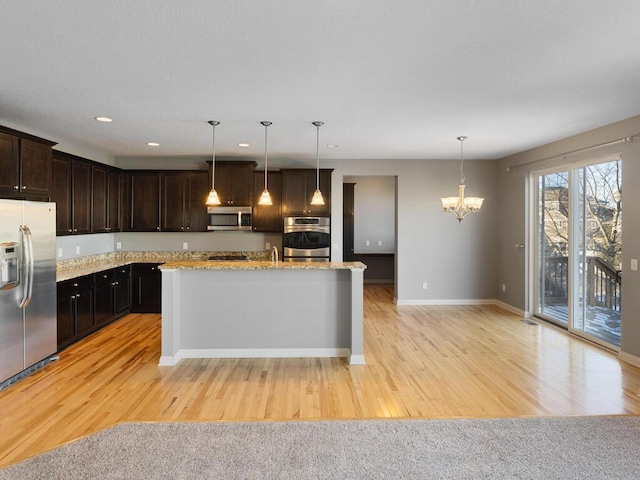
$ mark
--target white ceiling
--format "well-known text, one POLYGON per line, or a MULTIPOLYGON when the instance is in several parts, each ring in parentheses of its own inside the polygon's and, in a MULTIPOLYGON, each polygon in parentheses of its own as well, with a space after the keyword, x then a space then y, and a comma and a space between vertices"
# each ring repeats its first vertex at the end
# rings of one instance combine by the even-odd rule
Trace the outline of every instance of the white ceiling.
POLYGON ((0 123, 5 122, 46 134, 48 138, 102 150, 116 157, 163 156, 203 156, 211 153, 211 119, 222 121, 216 132, 217 152, 222 156, 261 157, 264 149, 264 129, 258 122, 269 119, 269 158, 314 158, 316 143, 314 119, 326 122, 320 131, 322 158, 373 158, 394 159, 459 158, 458 135, 467 135, 466 158, 496 158, 640 114, 640 0, 398 0, 394 1, 370 0, 64 0, 0 0, 0 123), (114 118, 112 124, 101 124, 93 119, 101 114, 114 118), (239 149, 238 142, 250 142, 251 148, 239 149), (147 141, 160 142, 160 147, 147 147, 147 141))

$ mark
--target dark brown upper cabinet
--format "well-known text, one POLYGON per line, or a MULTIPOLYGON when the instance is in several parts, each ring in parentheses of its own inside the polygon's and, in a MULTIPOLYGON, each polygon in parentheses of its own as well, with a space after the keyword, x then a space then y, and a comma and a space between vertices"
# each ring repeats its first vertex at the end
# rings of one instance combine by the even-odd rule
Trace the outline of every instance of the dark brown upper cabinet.
POLYGON ((52 152, 51 147, 56 143, 4 127, 0 127, 0 196, 11 198, 42 200, 47 200, 50 194, 50 189, 52 162, 52 152))
POLYGON ((253 194, 253 215, 252 217, 253 231, 258 232, 267 232, 282 233, 283 229, 282 214, 281 203, 282 205, 282 176, 280 172, 273 172, 269 171, 267 176, 268 188, 272 201, 272 205, 259 205, 258 202, 264 189, 264 171, 255 171, 253 174, 254 185, 253 194))
POLYGON ((121 230, 120 216, 120 172, 104 165, 98 165, 94 164, 92 167, 92 233, 103 233, 116 232, 121 230))
POLYGON ((128 230, 133 231, 161 231, 161 172, 155 171, 136 171, 131 173, 131 181, 130 185, 131 197, 131 215, 128 230))
POLYGON ((332 169, 320 169, 319 186, 324 198, 325 205, 311 205, 311 199, 316 189, 317 181, 317 173, 316 169, 281 169, 282 177, 282 212, 283 216, 298 215, 331 216, 331 177, 332 169))
POLYGON ((199 172, 195 171, 188 172, 180 171, 164 172, 162 176, 162 231, 206 231, 207 223, 206 200, 209 190, 209 177, 206 171, 199 172))
POLYGON ((79 157, 60 152, 54 152, 52 160, 51 189, 51 201, 56 202, 56 235, 85 234, 91 232, 92 202, 92 165, 79 157))
MULTIPOLYGON (((215 187, 222 206, 253 206, 253 201, 252 197, 253 189, 253 171, 258 163, 251 161, 237 161, 233 162, 221 161, 217 161, 215 165, 215 187)), ((211 162, 209 162, 209 173, 211 178, 211 162)))

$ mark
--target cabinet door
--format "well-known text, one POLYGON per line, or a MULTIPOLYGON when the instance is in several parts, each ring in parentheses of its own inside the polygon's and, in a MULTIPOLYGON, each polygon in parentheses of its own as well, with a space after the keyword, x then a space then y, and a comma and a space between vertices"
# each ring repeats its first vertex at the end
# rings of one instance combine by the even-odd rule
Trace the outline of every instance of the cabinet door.
POLYGON ((162 174, 162 222, 161 227, 162 231, 185 231, 185 226, 184 210, 185 208, 185 175, 180 172, 166 172, 162 174))
POLYGON ((114 301, 114 306, 115 314, 119 315, 129 310, 131 303, 130 299, 131 295, 130 285, 131 285, 130 269, 127 265, 126 267, 119 267, 115 269, 115 285, 114 292, 115 296, 114 301))
POLYGON ((48 196, 50 192, 51 166, 52 158, 52 150, 50 146, 45 144, 26 139, 21 139, 20 144, 21 186, 22 191, 32 194, 44 195, 48 196))
POLYGON ((92 233, 101 233, 108 232, 107 218, 108 214, 108 171, 107 167, 92 165, 92 172, 92 233))
POLYGON ((67 292, 63 292, 65 286, 58 286, 57 305, 57 345, 58 351, 71 343, 75 337, 75 296, 71 293, 67 292))
POLYGON ((232 205, 232 193, 230 180, 231 170, 231 165, 217 162, 215 166, 215 179, 214 177, 215 187, 222 206, 223 205, 232 205))
POLYGON ((5 133, 0 133, 0 192, 9 193, 14 193, 18 192, 20 188, 19 181, 19 138, 5 133))
POLYGON ((161 313, 161 273, 158 268, 158 264, 134 264, 132 268, 132 297, 131 312, 140 313, 161 313))
POLYGON ((344 183, 343 186, 343 261, 351 262, 355 260, 354 253, 354 225, 355 213, 354 209, 355 205, 355 183, 344 183))
POLYGON ((235 206, 250 206, 254 203, 252 199, 253 193, 253 167, 248 164, 242 164, 238 165, 233 165, 230 169, 230 177, 231 203, 235 206))
POLYGON ((51 201, 56 203, 56 235, 67 235, 73 233, 72 204, 72 162, 70 159, 54 156, 52 160, 51 199, 51 201))
POLYGON ((185 214, 186 230, 190 231, 201 232, 207 231, 208 218, 207 213, 206 201, 210 187, 210 177, 206 171, 200 172, 193 172, 186 174, 185 214))
POLYGON ((91 164, 85 162, 73 160, 72 189, 72 198, 73 234, 85 234, 90 232, 91 228, 91 164))
POLYGON ((307 183, 306 200, 307 204, 306 213, 308 214, 326 216, 330 216, 331 212, 331 170, 325 170, 321 169, 319 177, 319 185, 325 204, 323 205, 311 205, 311 200, 317 186, 317 175, 315 169, 307 174, 307 183))
POLYGON ((306 171, 302 170, 282 171, 282 211, 283 215, 300 214, 305 214, 307 209, 307 189, 308 175, 306 171))
POLYGON ((114 280, 113 271, 98 272, 94 275, 95 279, 95 325, 103 325, 109 323, 114 317, 114 280))
POLYGON ((109 169, 108 176, 107 203, 107 231, 112 232, 117 232, 121 231, 121 203, 120 205, 121 197, 120 189, 121 185, 121 174, 118 170, 109 169))
POLYGON ((131 174, 124 172, 120 172, 120 227, 122 231, 131 231, 131 210, 132 206, 131 189, 131 174))
POLYGON ((131 175, 131 221, 130 226, 132 231, 160 231, 160 194, 161 190, 160 179, 160 173, 156 172, 136 172, 131 175))
POLYGON ((280 172, 268 172, 268 188, 273 204, 270 206, 257 204, 264 189, 264 172, 253 172, 254 187, 253 192, 253 230, 257 232, 268 232, 283 233, 282 214, 281 206, 282 204, 282 178, 280 172))
POLYGON ((77 336, 83 336, 86 334, 90 333, 94 326, 94 292, 92 288, 91 290, 83 290, 75 294, 76 312, 76 332, 77 336))

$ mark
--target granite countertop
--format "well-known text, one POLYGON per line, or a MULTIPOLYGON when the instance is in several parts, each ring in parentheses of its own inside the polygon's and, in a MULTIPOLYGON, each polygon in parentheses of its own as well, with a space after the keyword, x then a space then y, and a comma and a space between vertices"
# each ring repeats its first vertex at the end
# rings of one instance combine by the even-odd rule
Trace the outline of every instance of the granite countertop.
POLYGON ((269 258, 269 252, 110 252, 108 253, 87 256, 58 261, 56 267, 56 277, 59 282, 134 263, 154 263, 203 261, 213 255, 243 255, 252 260, 263 260, 269 258))
POLYGON ((361 262, 310 262, 254 261, 174 261, 166 263, 160 266, 160 270, 180 270, 184 269, 191 270, 290 270, 363 270, 367 268, 365 264, 361 262))

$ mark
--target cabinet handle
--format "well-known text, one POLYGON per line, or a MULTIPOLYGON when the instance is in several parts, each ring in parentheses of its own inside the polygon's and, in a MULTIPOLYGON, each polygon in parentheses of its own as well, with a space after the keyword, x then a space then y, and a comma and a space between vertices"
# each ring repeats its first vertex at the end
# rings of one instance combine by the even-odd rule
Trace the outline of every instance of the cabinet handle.
POLYGON ((160 230, 160 226, 157 226, 156 228, 159 232, 160 230))
POLYGON ((77 232, 79 230, 77 229, 73 229, 74 232, 77 232))
POLYGON ((77 297, 74 295, 73 295, 69 298, 74 299, 77 297))
POLYGON ((68 229, 68 232, 71 233, 74 231, 72 229, 68 229))
POLYGON ((103 278, 107 278, 108 277, 105 273, 105 275, 103 275, 103 278))
POLYGON ((78 287, 78 284, 76 283, 73 284, 74 287, 78 287))
POLYGON ((115 285, 118 285, 119 283, 120 282, 115 282, 115 285))
POLYGON ((181 228, 181 229, 183 232, 185 228, 184 227, 183 225, 181 228))
POLYGON ((138 280, 139 285, 138 290, 139 293, 138 298, 138 304, 142 305, 142 277, 139 277, 138 280))
POLYGON ((191 228, 188 226, 187 225, 186 230, 189 230, 191 228))
POLYGON ((16 190, 19 190, 19 186, 18 185, 14 185, 14 187, 12 187, 16 190))
POLYGON ((23 190, 26 190, 27 188, 26 184, 25 186, 24 184, 22 187, 23 190))
POLYGON ((79 298, 80 296, 80 294, 76 294, 75 298, 79 298))

